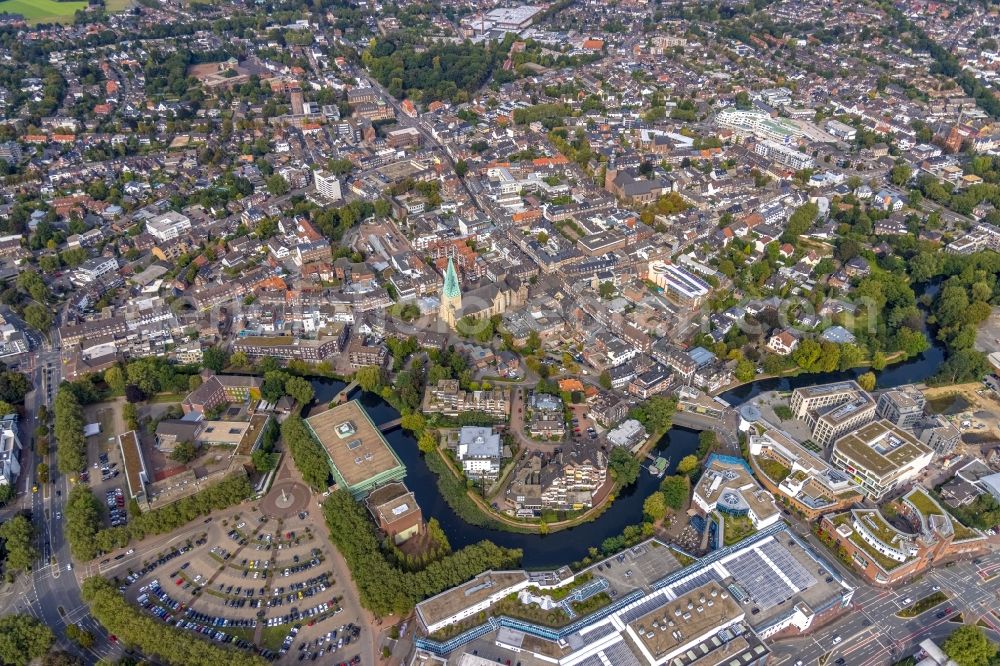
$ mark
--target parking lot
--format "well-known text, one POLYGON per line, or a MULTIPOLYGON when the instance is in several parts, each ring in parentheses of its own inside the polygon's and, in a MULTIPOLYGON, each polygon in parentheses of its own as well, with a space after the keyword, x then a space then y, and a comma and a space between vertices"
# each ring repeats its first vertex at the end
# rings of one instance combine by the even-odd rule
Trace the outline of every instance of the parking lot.
POLYGON ((207 638, 257 652, 269 660, 283 663, 314 661, 325 664, 361 664, 359 643, 367 629, 359 625, 357 608, 345 613, 344 586, 335 576, 331 560, 332 546, 313 530, 311 513, 304 510, 283 520, 265 516, 255 508, 238 510, 202 520, 189 538, 138 561, 118 555, 101 562, 116 577, 128 599, 164 621, 190 631, 201 633, 207 638))

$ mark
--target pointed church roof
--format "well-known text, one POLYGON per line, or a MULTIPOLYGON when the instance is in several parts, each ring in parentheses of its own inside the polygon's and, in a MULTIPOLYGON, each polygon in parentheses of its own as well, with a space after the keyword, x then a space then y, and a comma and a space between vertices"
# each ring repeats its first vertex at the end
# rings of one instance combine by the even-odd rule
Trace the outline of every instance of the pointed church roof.
POLYGON ((457 275, 452 258, 449 258, 446 272, 444 280, 443 295, 446 298, 456 298, 461 296, 460 284, 457 275))

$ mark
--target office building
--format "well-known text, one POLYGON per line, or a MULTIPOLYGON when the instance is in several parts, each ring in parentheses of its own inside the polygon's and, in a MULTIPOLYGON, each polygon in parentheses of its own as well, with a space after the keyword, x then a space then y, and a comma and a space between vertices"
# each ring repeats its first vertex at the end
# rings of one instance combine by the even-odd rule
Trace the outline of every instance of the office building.
POLYGON ((794 390, 790 401, 790 407, 795 417, 804 421, 812 431, 811 440, 824 448, 840 436, 873 420, 875 416, 876 403, 854 380, 823 385, 799 388, 794 390))
POLYGON ((305 422, 312 434, 323 448, 327 455, 332 474, 339 487, 345 489, 358 499, 367 495, 377 487, 395 481, 400 481, 406 476, 406 468, 357 400, 353 400, 310 416, 305 422))
POLYGON ((933 450, 906 432, 886 421, 875 421, 837 439, 833 446, 831 457, 832 464, 852 476, 869 499, 877 501, 898 485, 914 478, 928 465, 933 457, 933 450))

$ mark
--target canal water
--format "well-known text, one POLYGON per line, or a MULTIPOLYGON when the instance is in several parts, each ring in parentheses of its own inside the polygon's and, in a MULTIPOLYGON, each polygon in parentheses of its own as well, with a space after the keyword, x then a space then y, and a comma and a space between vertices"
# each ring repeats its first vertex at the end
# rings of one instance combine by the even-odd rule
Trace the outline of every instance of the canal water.
MULTIPOLYGON (((505 547, 523 549, 523 566, 536 569, 556 567, 584 558, 589 547, 599 547, 604 539, 619 535, 626 526, 641 522, 643 501, 658 488, 660 480, 643 469, 637 482, 622 491, 611 505, 596 519, 573 528, 545 535, 512 533, 468 524, 453 511, 438 491, 435 475, 428 468, 413 436, 399 427, 386 434, 386 438, 407 467, 406 485, 415 495, 425 518, 436 517, 454 549, 486 539, 505 547)), ((723 394, 722 399, 735 406, 763 392, 774 390, 789 391, 797 387, 855 378, 868 369, 855 369, 851 371, 801 375, 789 378, 761 380, 738 387, 723 394)), ((944 347, 935 345, 919 356, 888 367, 877 373, 879 389, 923 381, 934 374, 944 359, 944 347)), ((696 451, 698 447, 698 432, 686 428, 673 427, 658 442, 655 452, 670 459, 668 474, 672 474, 681 458, 696 451)), ((378 396, 357 390, 351 397, 358 398, 376 424, 386 423, 398 418, 398 412, 378 396)), ((344 382, 315 379, 313 383, 318 403, 331 401, 344 386, 344 382)))

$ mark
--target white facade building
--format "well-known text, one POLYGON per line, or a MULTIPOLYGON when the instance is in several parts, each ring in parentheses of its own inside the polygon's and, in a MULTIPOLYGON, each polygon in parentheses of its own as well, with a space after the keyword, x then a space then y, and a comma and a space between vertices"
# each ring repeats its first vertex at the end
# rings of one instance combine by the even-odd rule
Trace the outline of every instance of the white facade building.
POLYGON ((327 199, 332 201, 336 201, 342 199, 342 194, 340 180, 333 174, 323 171, 318 170, 313 172, 314 179, 317 193, 327 199))
POLYGON ((147 221, 146 228, 150 234, 161 242, 176 238, 183 232, 191 228, 191 222, 189 218, 183 214, 172 211, 168 211, 147 221))

